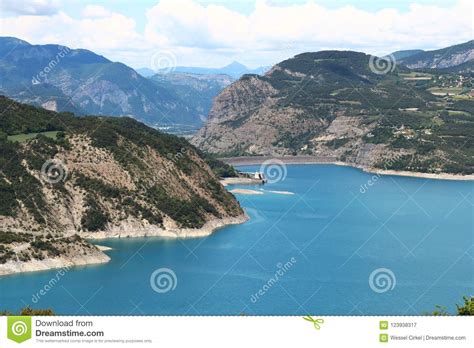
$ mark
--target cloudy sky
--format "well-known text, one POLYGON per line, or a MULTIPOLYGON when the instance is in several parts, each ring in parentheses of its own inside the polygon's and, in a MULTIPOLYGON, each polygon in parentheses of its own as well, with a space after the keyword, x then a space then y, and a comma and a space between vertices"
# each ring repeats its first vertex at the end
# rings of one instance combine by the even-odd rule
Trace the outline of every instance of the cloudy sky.
POLYGON ((469 0, 418 0, 414 1, 396 0, 365 0, 351 1, 329 0, 265 0, 134 0, 95 1, 79 0, 1 0, 0 21, 0 36, 14 36, 35 44, 57 43, 74 48, 87 48, 112 60, 123 62, 135 68, 142 67, 160 68, 176 64, 181 65, 219 67, 236 60, 252 67, 272 64, 301 52, 328 49, 343 49, 356 50, 379 55, 387 54, 395 50, 416 48, 433 49, 467 41, 473 39, 473 2, 469 0))

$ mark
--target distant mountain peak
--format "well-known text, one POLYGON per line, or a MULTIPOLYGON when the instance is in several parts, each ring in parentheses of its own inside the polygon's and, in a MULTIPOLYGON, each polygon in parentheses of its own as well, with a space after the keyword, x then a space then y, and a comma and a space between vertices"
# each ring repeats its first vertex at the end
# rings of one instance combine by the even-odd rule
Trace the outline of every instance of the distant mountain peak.
POLYGON ((234 61, 224 67, 225 68, 235 68, 233 69, 237 68, 246 69, 244 70, 249 69, 246 66, 241 63, 237 61, 234 61))

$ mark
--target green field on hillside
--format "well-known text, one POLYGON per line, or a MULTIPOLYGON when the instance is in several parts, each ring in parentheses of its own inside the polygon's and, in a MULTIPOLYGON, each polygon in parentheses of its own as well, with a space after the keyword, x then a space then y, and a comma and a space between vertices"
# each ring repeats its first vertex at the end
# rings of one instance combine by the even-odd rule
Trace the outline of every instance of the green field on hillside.
POLYGON ((27 133, 19 134, 8 136, 8 140, 10 141, 17 142, 24 142, 31 139, 35 138, 36 136, 40 134, 53 139, 57 139, 57 135, 58 131, 45 131, 47 132, 31 133, 27 133))

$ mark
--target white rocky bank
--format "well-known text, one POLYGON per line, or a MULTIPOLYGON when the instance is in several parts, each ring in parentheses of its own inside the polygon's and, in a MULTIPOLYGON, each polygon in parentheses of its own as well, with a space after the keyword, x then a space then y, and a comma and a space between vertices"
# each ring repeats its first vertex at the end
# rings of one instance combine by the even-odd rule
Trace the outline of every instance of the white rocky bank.
MULTIPOLYGON (((82 237, 88 239, 125 238, 142 237, 185 238, 196 238, 209 236, 215 231, 228 225, 239 224, 248 220, 248 216, 244 214, 236 217, 230 217, 208 221, 205 225, 198 229, 184 228, 175 228, 172 223, 165 224, 165 229, 154 225, 143 226, 133 222, 129 223, 124 222, 119 226, 114 226, 105 231, 78 233, 82 237)), ((106 263, 110 261, 110 257, 103 252, 110 248, 97 246, 92 251, 87 254, 63 255, 57 257, 40 260, 32 260, 24 262, 20 261, 9 261, 0 265, 0 276, 18 273, 40 271, 86 265, 106 263)), ((70 232, 72 234, 78 232, 70 232)))
POLYGON ((0 276, 4 275, 27 272, 43 271, 52 269, 67 268, 77 266, 96 264, 106 263, 110 261, 110 257, 98 250, 88 255, 62 256, 40 260, 32 260, 24 262, 20 261, 9 261, 4 264, 0 264, 0 276))
POLYGON ((178 238, 196 238, 209 236, 211 234, 215 231, 228 225, 240 224, 248 220, 248 216, 244 214, 236 217, 229 217, 211 220, 206 223, 200 228, 196 229, 190 228, 178 228, 170 221, 164 223, 165 227, 163 228, 156 225, 147 225, 137 224, 135 221, 128 223, 124 221, 118 226, 111 227, 105 231, 80 233, 81 237, 95 239, 118 238, 149 237, 178 238))

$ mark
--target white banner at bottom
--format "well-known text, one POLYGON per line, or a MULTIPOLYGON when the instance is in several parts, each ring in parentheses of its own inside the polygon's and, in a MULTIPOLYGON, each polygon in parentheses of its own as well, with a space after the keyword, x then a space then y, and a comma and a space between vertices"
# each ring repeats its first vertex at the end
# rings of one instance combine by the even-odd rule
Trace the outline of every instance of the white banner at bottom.
POLYGON ((325 316, 282 316, 278 317, 252 316, 229 317, 225 316, 206 317, 190 316, 71 316, 36 317, 12 316, 0 318, 0 347, 17 347, 20 342, 22 347, 72 347, 80 345, 86 347, 117 347, 138 346, 161 347, 239 347, 306 347, 310 346, 329 347, 335 346, 346 347, 455 347, 474 346, 473 335, 474 317, 386 316, 325 316))

